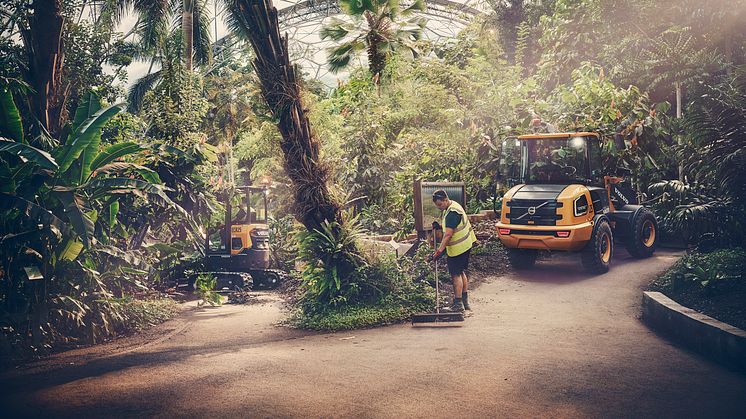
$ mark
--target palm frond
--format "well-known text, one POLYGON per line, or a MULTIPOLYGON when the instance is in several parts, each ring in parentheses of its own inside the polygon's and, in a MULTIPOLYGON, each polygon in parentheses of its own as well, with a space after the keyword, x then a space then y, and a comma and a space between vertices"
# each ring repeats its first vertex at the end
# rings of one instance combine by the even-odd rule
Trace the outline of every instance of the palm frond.
POLYGON ((133 0, 133 9, 140 15, 140 19, 137 31, 142 41, 143 49, 148 50, 153 50, 157 48, 168 32, 168 18, 172 4, 170 0, 133 0))
POLYGON ((139 112, 141 110, 146 93, 154 88, 162 80, 162 71, 160 70, 146 75, 142 77, 130 87, 128 94, 128 112, 135 113, 139 112))
POLYGON ((208 65, 212 60, 212 44, 209 27, 211 18, 209 9, 206 4, 206 0, 195 0, 194 9, 194 52, 195 62, 199 65, 208 65))
POLYGON ((320 36, 322 40, 329 39, 335 41, 339 41, 346 37, 353 29, 350 24, 340 19, 336 18, 332 18, 329 24, 323 26, 320 31, 320 36))
POLYGON ((359 40, 354 40, 328 49, 327 61, 330 67, 330 71, 335 74, 346 68, 357 53, 365 48, 365 44, 359 40))
POLYGON ((425 11, 426 9, 426 5, 424 1, 425 0, 415 0, 410 6, 406 8, 401 11, 401 16, 407 17, 419 11, 425 11))

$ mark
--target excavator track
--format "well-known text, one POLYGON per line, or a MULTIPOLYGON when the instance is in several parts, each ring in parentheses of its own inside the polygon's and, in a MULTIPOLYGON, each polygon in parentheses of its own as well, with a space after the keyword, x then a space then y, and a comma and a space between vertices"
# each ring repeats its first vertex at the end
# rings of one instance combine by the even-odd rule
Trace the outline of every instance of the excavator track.
POLYGON ((286 275, 284 271, 273 269, 262 269, 260 270, 250 270, 249 272, 253 281, 252 289, 273 289, 278 287, 283 281, 286 275))

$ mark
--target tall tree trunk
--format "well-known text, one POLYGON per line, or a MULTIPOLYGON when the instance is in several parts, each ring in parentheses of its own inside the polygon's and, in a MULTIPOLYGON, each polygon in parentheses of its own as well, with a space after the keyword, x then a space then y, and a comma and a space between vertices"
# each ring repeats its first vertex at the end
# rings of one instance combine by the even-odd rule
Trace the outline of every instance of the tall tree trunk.
POLYGON ((369 32, 366 37, 369 71, 377 84, 380 79, 381 75, 385 68, 386 62, 386 56, 380 49, 380 45, 383 39, 374 29, 378 28, 382 22, 376 20, 376 18, 371 12, 365 12, 365 17, 369 27, 369 32))
POLYGON ((386 56, 379 50, 379 44, 381 41, 381 37, 377 35, 368 35, 367 40, 368 45, 367 49, 369 65, 369 70, 372 76, 375 80, 379 80, 385 68, 386 62, 386 56))
POLYGON ((66 93, 62 83, 62 72, 64 60, 64 53, 62 35, 63 28, 62 5, 62 0, 35 0, 32 4, 32 14, 29 20, 29 29, 23 32, 23 39, 29 62, 27 81, 33 88, 35 92, 31 102, 32 111, 44 127, 54 136, 58 136, 67 116, 65 111, 66 93))
POLYGON ((325 222, 341 222, 340 206, 331 198, 328 187, 330 172, 329 168, 321 162, 319 140, 313 134, 301 100, 300 91, 295 69, 289 62, 287 36, 280 37, 277 9, 272 5, 271 0, 232 0, 229 5, 229 9, 239 28, 242 36, 251 42, 255 55, 254 65, 261 85, 262 93, 274 117, 278 121, 277 125, 282 137, 281 146, 284 156, 284 167, 293 184, 295 196, 295 211, 297 217, 310 232, 319 228, 325 222))
POLYGON ((184 61, 186 69, 190 72, 193 68, 193 59, 194 27, 194 0, 183 0, 182 15, 182 33, 184 49, 184 61))
MULTIPOLYGON (((680 83, 676 81, 675 85, 676 99, 676 118, 681 119, 683 114, 682 111, 682 88, 680 83)), ((681 161, 678 166, 678 176, 680 181, 684 181, 684 167, 681 161)), ((683 145, 683 137, 679 134, 678 142, 679 146, 683 145)))

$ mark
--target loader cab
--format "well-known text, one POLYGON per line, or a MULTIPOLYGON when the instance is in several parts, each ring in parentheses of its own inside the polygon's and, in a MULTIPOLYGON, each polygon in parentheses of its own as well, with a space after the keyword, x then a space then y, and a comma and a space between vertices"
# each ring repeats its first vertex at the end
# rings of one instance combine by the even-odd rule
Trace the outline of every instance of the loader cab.
POLYGON ((520 183, 527 184, 563 184, 602 185, 600 143, 598 134, 583 132, 576 133, 524 135, 517 138, 520 149, 520 183))

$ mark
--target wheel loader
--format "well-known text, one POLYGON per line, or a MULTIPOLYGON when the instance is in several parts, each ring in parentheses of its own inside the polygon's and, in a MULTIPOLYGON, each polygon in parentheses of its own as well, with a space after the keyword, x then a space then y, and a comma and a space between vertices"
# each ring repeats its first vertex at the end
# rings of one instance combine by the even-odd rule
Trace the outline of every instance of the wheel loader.
POLYGON ((248 287, 269 289, 277 287, 283 279, 284 273, 280 270, 270 269, 269 230, 267 222, 267 198, 268 188, 264 186, 237 187, 238 192, 244 192, 243 203, 236 216, 236 220, 233 219, 230 193, 226 201, 225 223, 216 229, 208 232, 205 245, 206 253, 201 269, 189 276, 189 284, 193 289, 197 276, 209 273, 216 278, 216 289, 231 291, 248 287), (252 206, 252 198, 256 198, 257 204, 252 206))
MULTIPOLYGON (((634 258, 647 258, 656 251, 658 224, 653 212, 637 203, 637 199, 624 192, 622 186, 623 178, 605 175, 601 166, 600 135, 592 132, 573 132, 569 133, 541 133, 519 136, 515 140, 520 152, 519 171, 513 181, 518 182, 503 195, 501 204, 496 204, 495 209, 500 219, 496 226, 499 238, 507 249, 510 262, 517 269, 533 267, 540 250, 579 252, 585 269, 595 274, 608 272, 616 241, 622 243, 634 258)), ((498 182, 505 181, 498 174, 498 182)))

